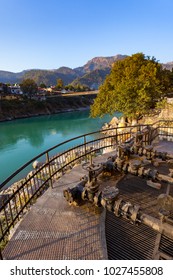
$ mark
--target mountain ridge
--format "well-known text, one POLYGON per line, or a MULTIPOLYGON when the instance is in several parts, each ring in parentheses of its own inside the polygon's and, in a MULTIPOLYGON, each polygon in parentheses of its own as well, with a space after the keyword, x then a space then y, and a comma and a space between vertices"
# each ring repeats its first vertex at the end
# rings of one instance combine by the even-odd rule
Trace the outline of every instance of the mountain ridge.
MULTIPOLYGON (((85 64, 81 66, 71 69, 70 67, 62 66, 56 69, 48 70, 50 69, 33 69, 25 70, 16 73, 8 71, 0 70, 0 82, 5 83, 20 83, 24 79, 30 78, 34 80, 38 85, 44 83, 48 86, 52 85, 56 85, 58 79, 62 79, 64 84, 65 85, 70 84, 74 85, 81 84, 89 87, 93 89, 97 89, 103 82, 106 77, 110 72, 112 66, 116 61, 124 59, 127 55, 118 54, 114 56, 106 56, 108 57, 101 56, 95 57, 91 59, 85 64)), ((173 66, 173 62, 172 62, 162 64, 164 68, 172 70, 173 66)))

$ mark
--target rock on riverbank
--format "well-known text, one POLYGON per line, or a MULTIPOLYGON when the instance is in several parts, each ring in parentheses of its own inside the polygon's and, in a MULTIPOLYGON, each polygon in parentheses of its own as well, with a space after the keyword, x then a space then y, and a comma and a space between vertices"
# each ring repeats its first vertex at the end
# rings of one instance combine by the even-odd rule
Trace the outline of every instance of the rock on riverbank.
MULTIPOLYGON (((126 121, 128 120, 124 117, 121 117, 119 120, 117 117, 113 117, 111 121, 109 123, 105 123, 103 127, 102 126, 102 130, 118 128, 125 127, 129 125, 134 126, 132 125, 141 124, 152 124, 160 120, 172 120, 173 118, 173 98, 167 98, 167 101, 164 107, 164 108, 156 110, 152 110, 150 114, 143 116, 139 121, 135 120, 132 120, 132 123, 126 121)), ((103 133, 112 135, 110 134, 113 132, 111 130, 107 131, 104 131, 103 133)))

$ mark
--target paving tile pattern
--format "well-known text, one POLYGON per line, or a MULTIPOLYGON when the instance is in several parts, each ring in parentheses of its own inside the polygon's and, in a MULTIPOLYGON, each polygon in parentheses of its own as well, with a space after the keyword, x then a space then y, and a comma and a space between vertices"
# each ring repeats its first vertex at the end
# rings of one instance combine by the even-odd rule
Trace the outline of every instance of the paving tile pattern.
POLYGON ((75 186, 82 176, 87 173, 80 166, 75 168, 69 173, 65 174, 64 176, 54 183, 53 189, 49 189, 37 200, 36 204, 32 206, 19 225, 16 229, 10 241, 3 252, 4 259, 55 259, 60 260, 69 259, 73 260, 102 259, 106 259, 107 255, 105 239, 104 223, 105 219, 105 212, 94 207, 90 204, 85 204, 79 207, 69 205, 63 196, 63 189, 70 187, 75 186))

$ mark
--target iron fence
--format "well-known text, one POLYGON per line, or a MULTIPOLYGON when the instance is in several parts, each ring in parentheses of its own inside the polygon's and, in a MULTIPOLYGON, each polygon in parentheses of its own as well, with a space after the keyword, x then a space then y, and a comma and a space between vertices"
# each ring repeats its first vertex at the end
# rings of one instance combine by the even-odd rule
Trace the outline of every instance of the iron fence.
POLYGON ((118 145, 133 138, 136 133, 141 133, 142 131, 144 145, 150 145, 154 139, 159 138, 173 141, 173 128, 171 121, 160 121, 150 125, 139 125, 117 128, 110 128, 100 131, 90 133, 73 138, 57 145, 36 156, 26 163, 3 182, 0 186, 0 257, 2 260, 2 253, 1 251, 7 242, 10 231, 35 201, 47 188, 51 187, 53 188, 54 181, 61 177, 66 170, 73 168, 74 165, 90 160, 90 157, 96 156, 100 153, 104 153, 111 149, 116 149, 117 145, 118 145), (25 177, 10 186, 10 182, 18 175, 23 174, 24 169, 33 164, 33 162, 36 162, 37 168, 33 170, 25 177), (69 148, 62 152, 57 152, 60 148, 63 150, 63 146, 68 144, 69 148))

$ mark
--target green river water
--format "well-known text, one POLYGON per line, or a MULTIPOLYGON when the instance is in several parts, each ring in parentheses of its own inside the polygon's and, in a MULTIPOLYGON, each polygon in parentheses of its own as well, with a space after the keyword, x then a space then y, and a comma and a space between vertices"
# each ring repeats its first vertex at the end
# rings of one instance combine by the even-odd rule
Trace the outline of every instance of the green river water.
MULTIPOLYGON (((71 138, 94 131, 100 130, 103 124, 110 121, 112 117, 108 115, 101 119, 99 118, 93 119, 89 117, 89 110, 79 111, 64 113, 48 116, 43 116, 6 122, 0 123, 0 184, 9 176, 26 162, 30 160, 34 157, 55 145, 71 138)), ((32 169, 32 165, 30 169, 26 171, 28 172, 32 169)))

